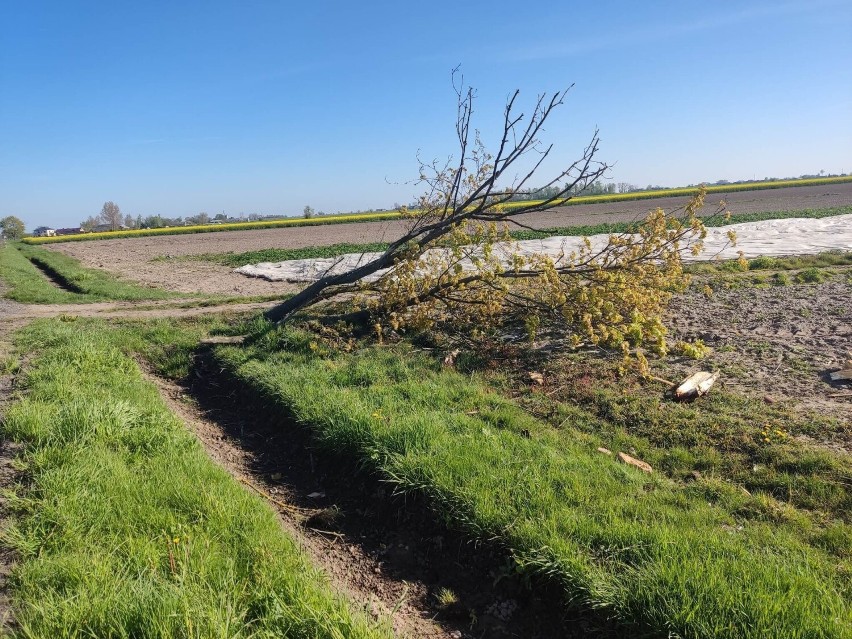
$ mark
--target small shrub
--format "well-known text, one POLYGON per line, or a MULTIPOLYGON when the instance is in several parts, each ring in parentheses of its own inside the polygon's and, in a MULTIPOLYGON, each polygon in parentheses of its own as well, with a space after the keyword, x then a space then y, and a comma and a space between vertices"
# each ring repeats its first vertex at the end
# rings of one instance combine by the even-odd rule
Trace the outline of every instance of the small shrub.
POLYGON ((436 595, 437 602, 441 608, 448 608, 457 605, 459 601, 457 596, 451 589, 444 587, 439 589, 436 595))
POLYGON ((784 286, 789 285, 791 281, 789 275, 785 272, 778 272, 773 275, 771 279, 773 285, 778 286, 784 286))
POLYGON ((762 257, 755 258, 749 261, 749 270, 761 270, 777 268, 778 261, 776 258, 767 256, 760 256, 762 257))
POLYGON ((829 278, 829 275, 825 272, 815 267, 810 267, 799 272, 796 277, 797 281, 801 283, 820 283, 829 278))
POLYGON ((719 263, 718 270, 724 272, 746 272, 749 268, 749 262, 742 260, 729 260, 719 263))

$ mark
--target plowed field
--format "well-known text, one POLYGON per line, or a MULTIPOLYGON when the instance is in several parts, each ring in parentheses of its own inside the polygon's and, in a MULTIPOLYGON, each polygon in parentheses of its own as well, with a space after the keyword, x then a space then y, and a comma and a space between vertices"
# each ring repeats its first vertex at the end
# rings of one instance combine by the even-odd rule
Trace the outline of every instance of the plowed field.
MULTIPOLYGON (((251 295, 293 291, 294 285, 253 279, 235 273, 229 268, 203 262, 155 259, 164 256, 182 256, 206 253, 242 252, 267 248, 294 248, 341 243, 363 243, 395 240, 403 233, 405 223, 400 221, 345 224, 122 239, 58 244, 48 247, 75 257, 87 266, 105 269, 132 280, 174 291, 251 295)), ((852 183, 788 188, 714 195, 710 204, 724 198, 733 214, 837 207, 852 204, 852 183)), ((659 207, 671 209, 684 205, 688 198, 661 198, 606 204, 594 204, 563 207, 519 218, 523 224, 538 228, 593 224, 641 219, 649 210, 659 207)))

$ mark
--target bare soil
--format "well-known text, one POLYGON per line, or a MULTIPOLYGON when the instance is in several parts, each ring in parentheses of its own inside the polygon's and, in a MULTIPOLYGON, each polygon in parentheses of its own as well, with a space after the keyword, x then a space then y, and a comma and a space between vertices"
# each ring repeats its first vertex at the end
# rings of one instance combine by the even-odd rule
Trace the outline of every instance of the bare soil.
POLYGON ((797 284, 764 288, 749 287, 731 290, 717 290, 709 300, 695 291, 674 298, 666 321, 673 333, 673 340, 701 340, 713 349, 703 361, 681 359, 670 366, 683 375, 701 369, 722 371, 720 383, 745 394, 761 397, 768 403, 783 402, 796 410, 817 412, 852 422, 852 385, 848 382, 829 382, 829 372, 840 369, 844 361, 852 358, 852 269, 839 269, 831 280, 818 284, 797 284))
POLYGON ((102 319, 148 319, 193 317, 206 314, 225 313, 231 314, 256 313, 273 306, 276 302, 253 302, 222 304, 203 304, 198 300, 173 300, 157 302, 107 302, 87 304, 59 304, 27 305, 0 298, 0 331, 10 332, 32 320, 64 316, 77 317, 94 317, 102 319))
MULTIPOLYGON (((404 234, 405 222, 387 221, 255 230, 63 243, 47 246, 79 259, 86 266, 104 269, 141 283, 174 291, 250 295, 274 294, 295 291, 294 284, 269 282, 236 274, 230 268, 203 262, 181 261, 151 261, 162 256, 183 256, 207 253, 243 252, 268 248, 298 248, 343 243, 362 243, 392 241, 404 234)), ((852 204, 852 183, 809 187, 794 187, 756 191, 713 194, 707 204, 725 199, 732 213, 744 213, 836 207, 852 204)), ((518 221, 535 228, 594 224, 642 219, 650 210, 660 207, 669 210, 683 206, 689 198, 659 198, 606 204, 590 204, 556 208, 543 213, 521 216, 518 221)))

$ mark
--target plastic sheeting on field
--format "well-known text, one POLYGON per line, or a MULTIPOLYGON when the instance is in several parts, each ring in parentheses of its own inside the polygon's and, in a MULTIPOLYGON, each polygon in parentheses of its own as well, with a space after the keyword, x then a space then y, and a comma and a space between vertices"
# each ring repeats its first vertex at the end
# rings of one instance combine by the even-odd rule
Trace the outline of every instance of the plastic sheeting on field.
MULTIPOLYGON (((695 257, 685 250, 684 261, 698 261, 712 259, 736 259, 741 251, 747 257, 796 255, 813 254, 833 250, 852 251, 852 214, 819 219, 795 218, 743 223, 708 229, 704 252, 695 257), (736 246, 731 246, 727 234, 730 230, 735 231, 737 239, 736 246)), ((258 277, 272 281, 311 282, 324 275, 346 272, 377 257, 378 253, 345 254, 338 257, 283 261, 275 263, 266 262, 240 267, 236 271, 247 276, 258 277)), ((513 243, 512 247, 526 254, 546 254, 556 259, 577 250, 582 244, 582 237, 555 236, 541 240, 526 240, 513 243)), ((603 247, 610 236, 603 234, 588 236, 593 248, 603 247)), ((380 276, 380 272, 373 275, 372 280, 380 276)), ((507 259, 510 250, 504 249, 507 259)))

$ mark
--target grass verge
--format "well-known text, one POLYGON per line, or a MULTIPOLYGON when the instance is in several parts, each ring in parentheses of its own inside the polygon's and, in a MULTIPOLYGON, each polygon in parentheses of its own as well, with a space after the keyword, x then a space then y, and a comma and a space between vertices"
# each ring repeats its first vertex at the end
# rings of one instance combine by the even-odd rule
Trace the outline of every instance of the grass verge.
POLYGON ((7 289, 4 294, 5 297, 24 303, 68 303, 94 301, 91 296, 84 296, 59 288, 51 282, 11 243, 6 243, 0 250, 0 278, 7 289))
POLYGON ((440 517, 478 539, 498 540, 511 554, 519 569, 547 576, 561 585, 571 605, 601 609, 628 627, 654 636, 788 638, 852 636, 851 574, 852 530, 841 512, 848 512, 848 493, 839 517, 830 512, 812 516, 768 493, 748 494, 736 484, 713 474, 685 485, 659 472, 647 475, 596 451, 596 447, 613 443, 573 425, 582 415, 569 415, 558 429, 536 420, 512 402, 488 391, 479 379, 440 369, 440 365, 404 347, 365 349, 352 354, 330 352, 310 334, 260 324, 250 345, 218 347, 215 357, 226 373, 274 409, 307 427, 326 451, 366 467, 399 489, 424 495, 440 517))
POLYGON ((83 267, 75 258, 39 247, 19 243, 15 248, 27 259, 72 292, 93 297, 93 299, 123 301, 168 299, 177 295, 160 289, 142 286, 120 280, 104 271, 83 267))
MULTIPOLYGON (((22 383, 26 395, 9 409, 3 424, 3 434, 26 444, 21 460, 26 481, 8 501, 16 519, 2 534, 20 557, 10 581, 19 637, 335 637, 385 637, 389 635, 349 608, 329 590, 321 575, 309 565, 294 541, 283 533, 272 511, 258 498, 250 494, 207 458, 197 442, 167 409, 153 386, 144 380, 135 362, 120 350, 138 348, 144 337, 132 330, 110 331, 95 322, 86 322, 86 331, 73 322, 44 321, 33 324, 18 336, 19 347, 36 352, 22 383)), ((197 339, 191 332, 177 333, 162 321, 150 329, 172 343, 197 339)))

